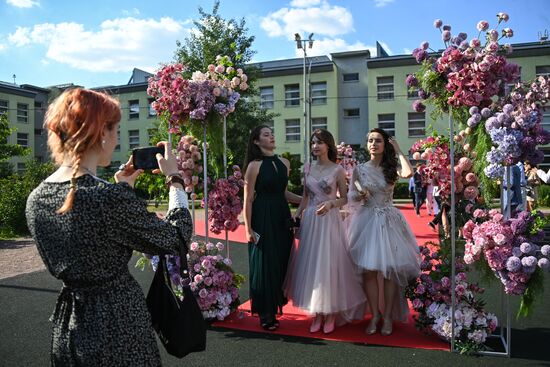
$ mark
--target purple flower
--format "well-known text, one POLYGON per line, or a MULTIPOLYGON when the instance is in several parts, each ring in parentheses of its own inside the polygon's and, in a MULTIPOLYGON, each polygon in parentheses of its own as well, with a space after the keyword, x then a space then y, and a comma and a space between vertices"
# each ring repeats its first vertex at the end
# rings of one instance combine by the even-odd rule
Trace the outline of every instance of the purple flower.
POLYGON ((475 38, 470 41, 470 47, 475 48, 477 48, 481 46, 481 43, 479 39, 475 38))
POLYGON ((521 259, 521 262, 524 267, 533 267, 537 265, 537 261, 536 257, 532 256, 528 256, 521 259))
POLYGON ((424 49, 420 48, 417 48, 413 50, 412 55, 416 59, 417 63, 421 63, 423 60, 427 59, 428 55, 428 54, 424 49))
POLYGON ((417 298, 413 300, 412 304, 413 308, 417 310, 423 307, 424 305, 422 301, 419 299, 417 298))
POLYGON ((492 112, 490 109, 485 107, 485 108, 482 109, 481 112, 482 117, 487 118, 491 116, 492 112))
POLYGON ((419 98, 423 99, 427 99, 429 95, 425 90, 421 89, 420 90, 419 88, 418 93, 419 98))
POLYGON ((506 263, 506 268, 511 272, 516 272, 520 270, 522 266, 522 262, 521 259, 515 256, 509 257, 506 263))
POLYGON ((449 41, 451 38, 451 32, 448 30, 446 30, 442 32, 442 40, 445 42, 449 41))
POLYGON ((516 257, 521 257, 523 254, 520 248, 518 247, 513 247, 512 250, 512 255, 516 257))
POLYGON ((434 22, 434 26, 435 28, 439 28, 441 27, 443 23, 441 19, 436 19, 434 22))
POLYGON ((418 86, 418 80, 414 74, 409 74, 406 79, 406 83, 407 87, 414 87, 418 86))
POLYGON ((425 41, 421 43, 420 47, 425 50, 427 50, 429 47, 429 43, 425 41))
POLYGON ((538 266, 543 269, 548 269, 550 266, 550 261, 546 258, 542 258, 538 260, 538 266))
POLYGON ((443 25, 442 29, 444 30, 442 31, 449 31, 451 30, 451 26, 449 25, 443 25))
POLYGON ((532 247, 531 243, 525 242, 520 245, 520 249, 522 253, 527 254, 531 253, 533 250, 533 245, 532 247))
POLYGON ((424 112, 426 107, 420 100, 416 100, 412 103, 412 107, 415 112, 424 112))
POLYGON ((541 252, 543 256, 549 257, 550 255, 550 245, 543 245, 541 248, 541 252))

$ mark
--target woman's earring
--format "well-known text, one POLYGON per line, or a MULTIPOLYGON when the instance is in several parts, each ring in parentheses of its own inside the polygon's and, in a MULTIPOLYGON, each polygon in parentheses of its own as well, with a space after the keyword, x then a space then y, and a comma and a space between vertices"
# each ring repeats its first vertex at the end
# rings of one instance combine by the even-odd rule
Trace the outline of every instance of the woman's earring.
POLYGON ((106 141, 104 140, 102 140, 102 145, 105 145, 106 141))

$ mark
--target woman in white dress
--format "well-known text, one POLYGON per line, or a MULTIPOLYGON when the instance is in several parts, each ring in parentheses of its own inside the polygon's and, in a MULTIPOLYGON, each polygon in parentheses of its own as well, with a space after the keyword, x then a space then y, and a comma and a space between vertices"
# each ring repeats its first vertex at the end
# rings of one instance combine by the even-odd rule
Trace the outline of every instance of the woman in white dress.
POLYGON ((384 320, 381 330, 381 335, 391 335, 394 321, 407 321, 408 306, 403 294, 403 288, 420 274, 420 259, 418 246, 415 237, 401 212, 393 206, 393 192, 395 183, 400 177, 409 178, 413 174, 413 170, 406 156, 402 153, 396 140, 381 129, 377 128, 370 131, 367 137, 367 148, 370 155, 370 161, 357 166, 353 172, 349 195, 352 214, 349 225, 348 234, 351 258, 363 272, 363 283, 372 317, 366 329, 367 334, 375 334, 381 315, 384 320))
POLYGON ((299 246, 292 254, 285 284, 285 292, 288 298, 292 299, 294 305, 315 316, 310 328, 310 333, 318 332, 323 324, 323 332, 327 334, 334 330, 336 324, 343 323, 355 318, 362 319, 366 299, 360 283, 360 276, 354 270, 353 263, 347 250, 345 229, 339 208, 347 203, 346 170, 336 163, 337 151, 333 136, 325 129, 318 129, 313 132, 311 139, 311 152, 318 160, 306 171, 303 198, 294 217, 301 218, 300 239, 299 246))

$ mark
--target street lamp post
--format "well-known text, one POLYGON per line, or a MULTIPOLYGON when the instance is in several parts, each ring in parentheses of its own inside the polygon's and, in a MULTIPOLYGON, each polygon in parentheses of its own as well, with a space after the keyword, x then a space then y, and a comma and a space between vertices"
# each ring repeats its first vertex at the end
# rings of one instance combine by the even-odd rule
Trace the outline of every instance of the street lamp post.
POLYGON ((313 33, 310 33, 308 39, 302 39, 299 33, 295 33, 295 40, 297 49, 303 49, 303 99, 304 133, 304 162, 308 162, 310 160, 309 149, 309 128, 308 110, 307 103, 309 102, 308 89, 310 89, 306 87, 306 70, 307 48, 312 48, 314 40, 313 39, 313 33))

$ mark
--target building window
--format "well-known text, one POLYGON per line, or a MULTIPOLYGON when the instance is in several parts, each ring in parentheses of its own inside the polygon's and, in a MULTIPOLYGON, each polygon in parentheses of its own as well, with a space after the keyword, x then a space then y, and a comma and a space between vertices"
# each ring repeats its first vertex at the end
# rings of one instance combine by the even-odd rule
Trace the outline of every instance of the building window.
POLYGON ((273 134, 275 134, 274 124, 274 120, 268 120, 270 121, 266 121, 264 124, 269 127, 272 131, 273 134))
POLYGON ((285 107, 299 106, 300 104, 300 95, 299 86, 298 84, 295 84, 291 85, 285 85, 285 107))
POLYGON ((288 142, 298 142, 301 140, 300 133, 300 119, 288 119, 290 120, 285 120, 285 140, 288 142))
POLYGON ((343 81, 346 82, 358 82, 359 80, 359 74, 357 73, 345 73, 347 74, 343 74, 343 81))
POLYGON ((311 95, 311 101, 312 105, 319 105, 326 104, 327 102, 327 86, 326 82, 317 82, 315 83, 311 83, 310 87, 311 95))
POLYGON ((42 102, 38 101, 35 101, 34 104, 35 109, 41 109, 42 107, 42 102))
POLYGON ((7 114, 8 112, 8 110, 9 104, 7 100, 0 100, 0 114, 7 114))
POLYGON ((117 145, 116 145, 114 150, 118 152, 119 152, 121 148, 120 143, 120 127, 117 132, 117 145))
POLYGON ((393 100, 394 98, 394 85, 393 76, 390 76, 386 77, 377 77, 377 99, 380 100, 393 100))
POLYGON ((325 117, 318 117, 316 118, 312 118, 311 121, 311 130, 310 134, 316 129, 327 129, 327 118, 325 117))
POLYGON ((536 66, 536 77, 541 76, 543 76, 550 77, 550 65, 546 65, 544 66, 536 66))
POLYGON ((38 136, 42 135, 43 131, 43 129, 34 129, 34 134, 38 136))
POLYGON ((395 114, 391 113, 393 114, 379 114, 378 117, 378 127, 383 129, 391 136, 395 136, 395 114))
POLYGON ((355 108, 351 109, 344 109, 344 117, 347 118, 356 118, 360 117, 360 109, 358 108, 355 108))
POLYGON ((129 103, 129 119, 139 119, 139 109, 140 111, 139 104, 139 100, 130 100, 129 103))
POLYGON ((24 104, 18 103, 17 106, 17 122, 24 123, 28 123, 28 104, 24 104))
POLYGON ((266 109, 270 108, 270 109, 274 108, 274 90, 273 86, 270 86, 266 87, 260 87, 260 107, 264 109, 266 109))
POLYGON ((408 113, 408 137, 421 137, 425 136, 425 113, 423 112, 421 113, 408 113))
POLYGON ((546 108, 547 109, 542 110, 543 118, 541 124, 544 129, 549 130, 550 130, 550 109, 546 108))
POLYGON ((17 174, 21 175, 24 174, 25 170, 25 163, 17 163, 17 174))
POLYGON ((148 117, 151 118, 156 117, 157 115, 157 113, 153 107, 153 102, 156 101, 152 98, 149 98, 148 101, 148 107, 149 105, 148 112, 148 117))
POLYGON ((129 149, 133 149, 139 147, 140 143, 140 141, 139 130, 130 130, 128 131, 129 141, 129 149))
POLYGON ((28 134, 26 133, 17 133, 17 144, 21 146, 26 148, 29 146, 28 141, 28 134))

